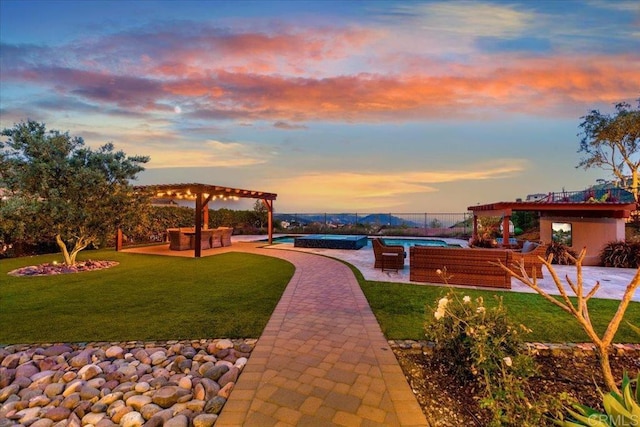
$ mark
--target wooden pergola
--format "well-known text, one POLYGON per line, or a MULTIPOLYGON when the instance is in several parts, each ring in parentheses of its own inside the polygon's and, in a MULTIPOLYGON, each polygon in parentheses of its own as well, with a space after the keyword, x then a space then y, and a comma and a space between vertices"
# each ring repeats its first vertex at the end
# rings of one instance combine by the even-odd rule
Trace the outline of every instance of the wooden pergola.
MULTIPOLYGON (((241 198, 248 198, 261 200, 268 211, 268 242, 272 245, 273 229, 273 201, 277 198, 277 194, 260 191, 242 189, 223 186, 195 183, 169 184, 138 186, 133 188, 137 191, 149 192, 155 198, 173 198, 182 200, 195 201, 195 241, 200 243, 202 234, 203 224, 205 229, 208 228, 209 214, 208 203, 216 199, 225 200, 235 200, 241 198)), ((122 249, 122 234, 119 229, 116 241, 116 250, 122 249)), ((194 250, 194 257, 201 257, 201 245, 196 244, 194 250)))

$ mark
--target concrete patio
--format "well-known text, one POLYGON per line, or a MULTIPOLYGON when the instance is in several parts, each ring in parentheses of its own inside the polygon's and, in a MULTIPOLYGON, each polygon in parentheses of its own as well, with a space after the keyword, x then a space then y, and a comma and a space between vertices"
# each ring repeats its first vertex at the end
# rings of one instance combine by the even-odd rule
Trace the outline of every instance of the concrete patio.
MULTIPOLYGON (((374 256, 371 246, 356 250, 296 248, 291 243, 279 243, 271 246, 271 248, 301 251, 336 258, 354 265, 363 275, 365 279, 373 281, 405 283, 434 286, 434 284, 417 283, 409 280, 409 257, 408 252, 404 269, 397 272, 393 271, 383 271, 373 268, 374 262, 374 256)), ((600 281, 600 288, 594 298, 613 299, 620 299, 628 285, 636 273, 638 269, 628 269, 586 266, 583 269, 583 279, 585 289, 590 290, 596 283, 600 281)), ((557 287, 546 267, 543 267, 544 279, 538 279, 538 285, 548 293, 554 295, 560 295, 557 287)), ((564 285, 568 285, 565 278, 568 276, 572 281, 576 282, 576 266, 554 265, 554 269, 564 285)), ((506 290, 494 289, 501 292, 520 292, 533 293, 534 291, 516 279, 512 278, 512 290, 506 290)), ((445 238, 440 240, 444 240, 448 243, 466 245, 466 241, 445 238)), ((640 293, 636 292, 631 300, 640 302, 640 293)), ((250 241, 255 240, 255 235, 252 239, 247 236, 237 241, 250 241)))

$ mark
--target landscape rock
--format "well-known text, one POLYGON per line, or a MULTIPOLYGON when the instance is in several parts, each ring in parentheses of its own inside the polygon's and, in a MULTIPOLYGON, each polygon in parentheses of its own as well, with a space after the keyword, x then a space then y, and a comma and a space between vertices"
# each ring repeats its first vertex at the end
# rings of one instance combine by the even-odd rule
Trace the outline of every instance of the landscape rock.
POLYGON ((193 420, 193 423, 194 427, 209 427, 213 426, 216 421, 218 417, 218 415, 214 414, 199 414, 201 415, 197 415, 193 420))
POLYGON ((121 346, 114 345, 105 350, 105 356, 108 358, 120 358, 124 357, 124 350, 121 346))
POLYGON ((49 427, 53 426, 54 422, 55 421, 45 418, 41 418, 29 426, 32 427, 49 427))
POLYGON ((189 421, 189 419, 184 415, 176 415, 176 416, 170 419, 164 423, 164 427, 188 427, 189 421))
POLYGON ((216 365, 218 366, 214 366, 205 372, 204 371, 203 377, 209 378, 210 379, 214 381, 216 381, 230 369, 227 365, 216 365))
POLYGON ((123 416, 119 424, 123 427, 140 427, 146 422, 140 413, 135 411, 132 411, 123 416))
POLYGON ((94 364, 84 365, 78 372, 78 375, 81 379, 86 381, 90 380, 103 372, 101 368, 98 366, 94 364))
POLYGON ((43 416, 55 422, 64 420, 68 418, 71 414, 71 410, 67 408, 61 407, 57 407, 46 410, 43 415, 43 416))
POLYGON ((165 386, 160 389, 154 394, 152 399, 154 403, 163 408, 168 408, 178 402, 180 398, 189 393, 186 390, 182 389, 177 386, 165 386))
POLYGON ((16 368, 15 377, 17 378, 26 377, 24 378, 29 378, 34 375, 40 372, 37 366, 32 362, 29 362, 24 364, 20 365, 16 368))
POLYGON ((216 415, 220 413, 223 407, 226 402, 226 399, 220 396, 216 396, 205 403, 204 412, 211 414, 216 414, 216 415))

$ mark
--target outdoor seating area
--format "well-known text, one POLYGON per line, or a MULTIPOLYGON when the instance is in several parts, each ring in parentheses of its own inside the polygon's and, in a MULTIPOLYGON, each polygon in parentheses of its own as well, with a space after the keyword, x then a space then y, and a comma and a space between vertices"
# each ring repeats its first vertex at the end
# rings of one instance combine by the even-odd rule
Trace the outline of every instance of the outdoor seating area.
MULTIPOLYGON (((175 251, 194 250, 196 246, 195 237, 195 228, 191 227, 183 227, 179 228, 173 228, 167 229, 167 234, 169 241, 169 249, 175 251)), ((200 249, 206 249, 231 246, 231 236, 233 231, 233 227, 219 227, 215 229, 201 229, 200 249)))
POLYGON ((410 251, 410 280, 417 282, 441 283, 511 289, 511 275, 495 263, 501 263, 507 266, 511 264, 512 256, 512 251, 501 249, 460 248, 444 248, 421 246, 411 246, 410 251))

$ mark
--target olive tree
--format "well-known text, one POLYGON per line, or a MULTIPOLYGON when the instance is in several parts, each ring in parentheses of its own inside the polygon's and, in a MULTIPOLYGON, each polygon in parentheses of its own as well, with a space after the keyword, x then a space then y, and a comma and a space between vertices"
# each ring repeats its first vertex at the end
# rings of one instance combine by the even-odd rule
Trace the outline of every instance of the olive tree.
POLYGON ((82 138, 53 130, 47 131, 44 124, 30 121, 17 124, 12 128, 2 130, 0 144, 0 187, 8 192, 2 205, 3 222, 15 226, 14 238, 29 241, 56 241, 67 265, 75 264, 76 256, 82 249, 103 239, 108 233, 112 233, 136 211, 136 199, 128 180, 134 179, 149 159, 143 156, 128 157, 121 151, 114 151, 113 143, 106 144, 96 150, 86 147, 82 138))
POLYGON ((577 166, 586 169, 593 167, 598 167, 611 171, 618 180, 623 188, 629 188, 638 202, 638 197, 640 158, 640 98, 638 104, 638 109, 634 110, 630 104, 622 102, 615 105, 616 114, 604 114, 597 110, 593 110, 581 119, 583 120, 580 125, 581 131, 578 135, 581 139, 579 152, 583 152, 585 156, 577 166))

